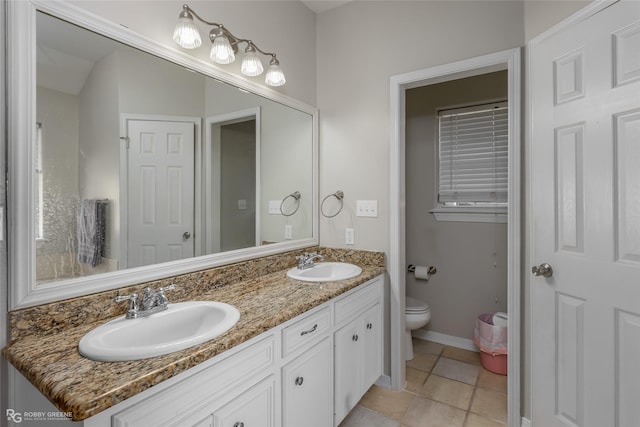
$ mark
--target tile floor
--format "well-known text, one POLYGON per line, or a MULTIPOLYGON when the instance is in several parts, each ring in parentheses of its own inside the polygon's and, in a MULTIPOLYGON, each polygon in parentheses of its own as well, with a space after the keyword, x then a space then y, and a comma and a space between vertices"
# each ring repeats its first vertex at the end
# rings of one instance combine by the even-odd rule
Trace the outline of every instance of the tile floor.
POLYGON ((507 422, 507 377, 485 370, 480 364, 479 353, 460 349, 414 338, 414 359, 406 363, 407 385, 403 391, 394 391, 374 385, 339 426, 341 427, 505 427, 507 422))

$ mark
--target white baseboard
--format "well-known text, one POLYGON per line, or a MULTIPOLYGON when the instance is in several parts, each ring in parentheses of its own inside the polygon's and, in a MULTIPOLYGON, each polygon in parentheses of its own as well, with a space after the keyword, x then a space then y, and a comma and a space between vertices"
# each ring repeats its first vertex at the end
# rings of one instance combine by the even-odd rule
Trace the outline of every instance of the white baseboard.
POLYGON ((521 427, 531 427, 531 425, 532 425, 530 420, 524 417, 522 417, 521 423, 521 427))
POLYGON ((412 336, 421 339, 431 341, 450 346, 472 351, 479 352, 478 348, 472 340, 453 336, 436 332, 424 330, 425 329, 417 329, 412 331, 412 336))

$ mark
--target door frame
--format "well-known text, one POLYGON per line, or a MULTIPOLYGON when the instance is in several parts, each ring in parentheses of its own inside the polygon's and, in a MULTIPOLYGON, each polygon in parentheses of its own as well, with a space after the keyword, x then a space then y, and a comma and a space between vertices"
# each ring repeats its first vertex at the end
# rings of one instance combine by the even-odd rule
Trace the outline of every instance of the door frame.
MULTIPOLYGON (((220 189, 220 181, 213 179, 213 164, 215 160, 214 153, 212 127, 242 122, 251 120, 255 120, 255 224, 255 246, 261 245, 261 217, 260 213, 261 191, 261 170, 260 166, 261 154, 261 107, 250 108, 207 117, 205 123, 204 168, 204 174, 205 184, 203 188, 204 194, 204 216, 207 224, 204 245, 206 253, 220 252, 220 243, 214 244, 215 236, 220 236, 220 221, 214 222, 211 214, 214 210, 215 200, 217 196, 219 209, 220 189)), ((218 140, 218 149, 220 144, 218 140)))
POLYGON ((202 119, 200 117, 182 116, 156 115, 128 113, 120 113, 120 159, 119 182, 119 202, 120 228, 119 232, 120 244, 119 262, 118 270, 127 268, 128 252, 128 152, 129 137, 128 132, 128 121, 151 121, 174 122, 192 123, 194 127, 194 231, 193 239, 194 245, 194 256, 202 255, 199 242, 202 231, 202 220, 201 216, 202 206, 202 159, 201 126, 202 119))
POLYGON ((521 424, 520 390, 521 378, 520 362, 521 358, 521 242, 521 154, 522 137, 521 124, 522 117, 521 47, 507 50, 390 77, 390 250, 388 268, 390 283, 390 309, 391 313, 390 336, 391 387, 398 390, 403 387, 406 379, 403 338, 405 331, 405 308, 406 274, 405 270, 406 260, 405 245, 406 241, 405 218, 405 103, 406 90, 418 87, 504 70, 508 71, 509 131, 509 176, 507 272, 508 301, 507 305, 509 314, 508 325, 508 425, 517 426, 521 424))

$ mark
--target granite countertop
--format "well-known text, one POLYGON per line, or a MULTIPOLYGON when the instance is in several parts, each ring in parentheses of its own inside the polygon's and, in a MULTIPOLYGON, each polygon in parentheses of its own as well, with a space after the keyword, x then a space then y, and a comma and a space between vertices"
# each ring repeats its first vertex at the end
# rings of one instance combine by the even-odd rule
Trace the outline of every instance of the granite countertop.
POLYGON ((214 288, 199 295, 197 299, 220 301, 234 305, 242 314, 237 324, 227 332, 213 340, 184 350, 148 359, 126 362, 96 362, 83 357, 79 354, 77 346, 81 337, 89 331, 103 323, 104 319, 79 324, 54 333, 28 335, 14 341, 3 350, 4 357, 43 393, 56 406, 63 412, 72 412, 74 422, 86 419, 180 373, 325 302, 383 273, 385 267, 361 265, 363 272, 356 278, 334 282, 310 283, 289 279, 284 270, 214 288))

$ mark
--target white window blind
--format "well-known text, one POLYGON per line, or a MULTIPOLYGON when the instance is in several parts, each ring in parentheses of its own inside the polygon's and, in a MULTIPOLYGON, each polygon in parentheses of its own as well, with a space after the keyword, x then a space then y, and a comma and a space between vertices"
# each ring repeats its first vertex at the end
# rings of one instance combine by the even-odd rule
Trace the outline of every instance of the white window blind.
POLYGON ((471 107, 440 111, 438 115, 439 127, 439 184, 438 201, 441 206, 466 206, 507 205, 508 167, 508 110, 507 101, 471 107))

